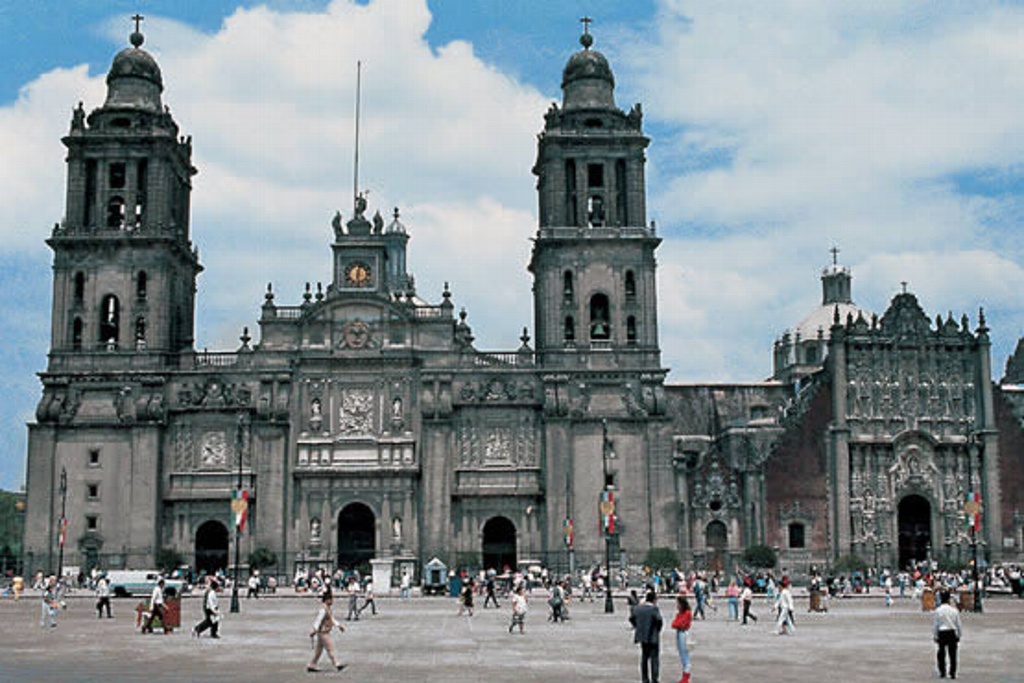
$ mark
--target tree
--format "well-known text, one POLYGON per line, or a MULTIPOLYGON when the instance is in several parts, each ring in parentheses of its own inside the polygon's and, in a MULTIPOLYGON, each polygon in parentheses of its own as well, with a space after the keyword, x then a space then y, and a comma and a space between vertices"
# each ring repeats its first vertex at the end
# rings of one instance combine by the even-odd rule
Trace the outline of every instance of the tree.
POLYGON ((262 546, 257 548, 249 555, 248 562, 251 569, 256 570, 260 570, 277 565, 277 554, 268 548, 262 546))
POLYGON ((773 568, 777 563, 777 556, 775 551, 770 546, 763 545, 754 545, 747 548, 744 553, 743 558, 745 564, 758 568, 773 568))
POLYGON ((675 550, 667 547, 653 547, 648 551, 643 563, 653 571, 658 571, 664 569, 672 569, 680 566, 680 561, 678 555, 675 550))
POLYGON ((158 551, 155 558, 156 565, 162 572, 169 575, 185 563, 183 555, 176 549, 170 547, 166 547, 158 551))
POLYGON ((854 572, 865 572, 868 564, 856 554, 847 554, 839 557, 834 566, 834 571, 838 574, 851 574, 854 572))

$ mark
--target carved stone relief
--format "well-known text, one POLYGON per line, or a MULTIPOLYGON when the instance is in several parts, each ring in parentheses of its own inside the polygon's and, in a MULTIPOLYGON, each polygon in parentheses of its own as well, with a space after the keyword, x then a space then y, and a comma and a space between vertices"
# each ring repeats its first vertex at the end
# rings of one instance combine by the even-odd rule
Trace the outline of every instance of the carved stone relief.
POLYGON ((339 433, 343 436, 362 436, 374 433, 373 424, 374 392, 370 389, 363 389, 349 388, 341 391, 341 405, 339 415, 339 433))
POLYGON ((536 467, 538 463, 536 424, 533 414, 522 414, 518 419, 510 415, 500 417, 492 416, 467 415, 460 420, 456 433, 460 469, 475 469, 525 467, 536 467))

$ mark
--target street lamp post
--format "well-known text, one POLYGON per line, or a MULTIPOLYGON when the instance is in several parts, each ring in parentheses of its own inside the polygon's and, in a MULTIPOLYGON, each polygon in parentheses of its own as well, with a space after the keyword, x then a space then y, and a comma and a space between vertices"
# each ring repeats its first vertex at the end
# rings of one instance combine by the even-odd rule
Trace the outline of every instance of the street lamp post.
POLYGON ((67 477, 66 468, 62 466, 59 483, 59 492, 61 496, 61 514, 58 529, 58 542, 59 546, 58 553, 58 565, 57 576, 58 582, 63 581, 63 564, 64 546, 66 530, 66 509, 67 477))
MULTIPOLYGON (((977 441, 977 435, 971 430, 968 434, 967 443, 968 487, 970 491, 970 499, 964 503, 964 512, 969 526, 972 555, 972 579, 973 611, 978 613, 983 612, 982 599, 979 583, 978 558, 977 522, 981 514, 981 505, 974 495, 973 462, 975 454, 980 452, 980 446, 977 441)), ((983 476, 979 466, 979 478, 983 476)))
MULTIPOLYGON (((235 539, 235 553, 232 592, 230 606, 230 613, 239 613, 240 609, 239 592, 239 575, 241 530, 240 517, 241 513, 234 513, 235 539)), ((239 413, 236 431, 236 455, 238 464, 237 490, 239 499, 232 501, 233 505, 240 505, 244 502, 242 498, 242 467, 243 433, 244 413, 239 413)))
MULTIPOLYGON (((615 487, 609 475, 608 461, 615 457, 612 443, 608 437, 607 426, 607 421, 602 418, 602 461, 604 480, 603 490, 608 494, 607 499, 608 508, 607 513, 610 518, 614 516, 614 504, 612 500, 612 492, 615 487)), ((605 590, 605 598, 604 611, 608 614, 614 613, 614 607, 612 591, 611 547, 612 541, 611 520, 609 524, 604 526, 606 571, 607 578, 605 590)))

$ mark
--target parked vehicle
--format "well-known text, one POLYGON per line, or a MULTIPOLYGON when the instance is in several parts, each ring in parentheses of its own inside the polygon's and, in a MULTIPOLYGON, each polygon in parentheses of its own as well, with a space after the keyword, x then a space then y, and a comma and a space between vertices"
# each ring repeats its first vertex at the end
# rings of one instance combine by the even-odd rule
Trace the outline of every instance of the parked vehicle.
MULTIPOLYGON (((139 596, 149 596, 152 592, 158 581, 164 575, 156 570, 109 570, 107 574, 111 592, 116 597, 139 596)), ((164 577, 165 583, 165 595, 171 597, 187 592, 189 587, 183 580, 164 577)))

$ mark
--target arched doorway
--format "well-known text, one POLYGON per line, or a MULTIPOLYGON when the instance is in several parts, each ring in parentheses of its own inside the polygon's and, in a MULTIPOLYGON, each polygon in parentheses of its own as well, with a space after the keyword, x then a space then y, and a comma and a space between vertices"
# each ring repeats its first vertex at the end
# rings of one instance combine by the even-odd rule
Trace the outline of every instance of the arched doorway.
POLYGON ((516 528, 510 520, 504 517, 493 517, 486 522, 483 528, 482 551, 482 561, 484 569, 493 569, 500 572, 507 566, 514 569, 517 567, 517 555, 516 528))
POLYGON ((898 509, 898 523, 899 565, 901 569, 906 567, 909 563, 922 561, 927 559, 930 551, 931 541, 931 505, 927 499, 919 495, 908 495, 899 502, 898 509))
POLYGON ((227 568, 228 562, 229 540, 228 530, 226 526, 218 521, 211 520, 204 523, 197 529, 195 537, 195 568, 197 573, 211 575, 219 570, 227 568))
POLYGON ((728 532, 725 523, 716 519, 708 524, 705 531, 705 544, 707 556, 706 562, 708 571, 723 571, 725 567, 725 552, 727 548, 728 540, 728 532))
POLYGON ((343 508, 338 517, 338 544, 337 563, 339 568, 346 569, 352 569, 369 570, 369 561, 375 557, 376 522, 374 513, 367 505, 360 503, 352 503, 343 508))

